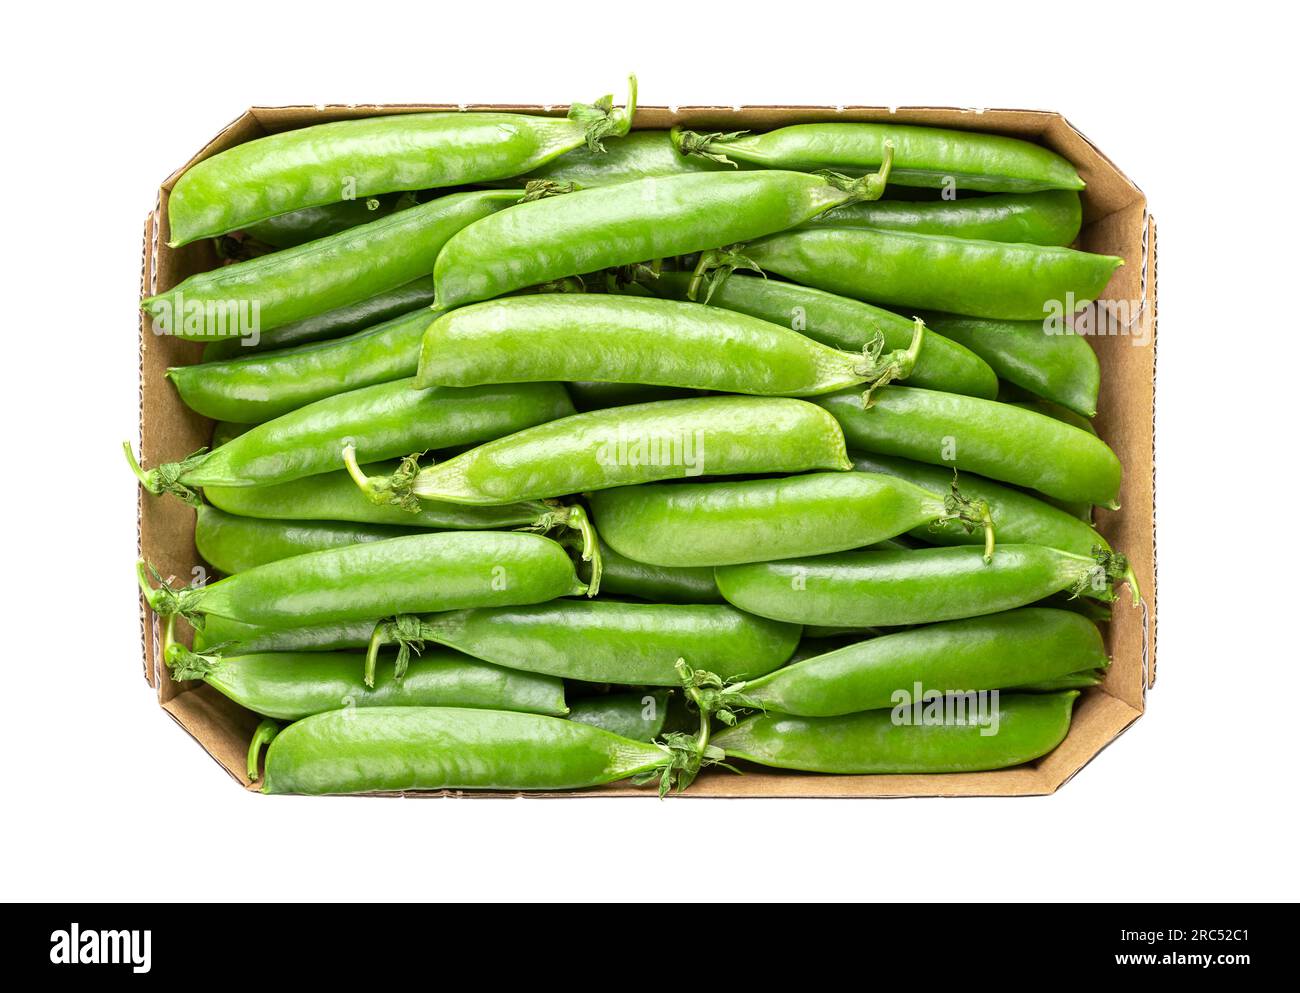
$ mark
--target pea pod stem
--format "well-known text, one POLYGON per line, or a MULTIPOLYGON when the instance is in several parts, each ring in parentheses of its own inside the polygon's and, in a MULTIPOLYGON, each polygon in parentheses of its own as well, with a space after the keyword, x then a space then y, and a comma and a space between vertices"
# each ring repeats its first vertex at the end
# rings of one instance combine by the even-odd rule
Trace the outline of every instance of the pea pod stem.
POLYGON ((261 750, 269 745, 282 729, 282 724, 274 719, 266 718, 261 721, 255 730, 250 742, 247 754, 247 770, 249 779, 254 782, 260 777, 259 761, 261 750))
POLYGON ((906 349, 895 350, 882 355, 885 338, 879 330, 863 348, 863 365, 856 371, 870 382, 862 396, 863 410, 872 407, 874 391, 894 381, 907 378, 915 368, 926 334, 926 325, 920 317, 914 319, 914 329, 912 341, 906 349))
MULTIPOLYGON (((386 477, 368 477, 357 460, 355 448, 351 443, 344 445, 342 456, 349 475, 366 497, 377 505, 395 505, 414 514, 421 510, 421 500, 414 494, 413 485, 420 471, 419 460, 421 454, 413 454, 403 459, 395 473, 386 477)), ((591 564, 591 577, 585 594, 590 598, 598 594, 603 568, 597 532, 586 510, 578 504, 567 505, 547 500, 547 505, 552 508, 541 515, 535 523, 517 528, 517 530, 542 533, 560 527, 576 530, 582 539, 581 559, 591 564)))
POLYGON ((136 457, 130 441, 123 441, 123 449, 130 468, 143 488, 153 495, 169 494, 177 497, 190 506, 198 507, 201 502, 198 492, 180 481, 186 474, 200 465, 206 460, 208 448, 202 448, 176 462, 164 463, 150 470, 144 470, 136 457))

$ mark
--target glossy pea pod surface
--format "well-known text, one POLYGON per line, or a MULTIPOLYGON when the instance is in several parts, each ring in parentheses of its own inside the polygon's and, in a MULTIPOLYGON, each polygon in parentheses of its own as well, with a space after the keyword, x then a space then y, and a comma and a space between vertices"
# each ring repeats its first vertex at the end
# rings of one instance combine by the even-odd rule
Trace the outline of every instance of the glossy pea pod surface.
POLYGON ((573 379, 683 387, 732 393, 777 396, 816 395, 866 381, 872 368, 864 355, 827 347, 786 327, 741 314, 688 302, 616 295, 549 294, 489 301, 457 309, 435 319, 424 334, 416 382, 421 387, 533 382, 573 379))
POLYGON ((653 692, 613 693, 584 698, 571 702, 568 716, 570 720, 590 725, 632 740, 650 742, 659 737, 663 731, 667 717, 668 691, 658 690, 653 692))
MULTIPOLYGON (((1055 593, 1089 581, 1097 566, 1092 558, 1035 545, 1000 544, 990 562, 985 562, 978 547, 947 547, 897 551, 855 551, 815 557, 720 567, 714 571, 725 600, 750 613, 792 623, 825 626, 884 626, 921 624, 990 614, 1031 604, 1055 593)), ((1110 599, 1109 586, 1081 591, 1102 599, 1110 599)))
POLYGON ((1039 145, 1012 137, 927 127, 871 123, 812 123, 794 125, 759 134, 697 136, 685 142, 678 138, 679 147, 767 168, 853 172, 874 170, 883 162, 887 141, 893 144, 894 158, 890 184, 936 188, 950 187, 990 192, 1028 192, 1050 189, 1080 190, 1085 185, 1067 159, 1039 145))
POLYGON ((359 524, 327 520, 317 521, 283 522, 231 515, 205 504, 196 509, 195 544, 200 555, 215 568, 224 573, 231 574, 274 561, 305 553, 418 533, 416 529, 374 524, 359 524))
MULTIPOLYGON (((959 480, 960 489, 968 499, 983 501, 989 506, 998 541, 1014 544, 1036 544, 1089 556, 1094 548, 1109 548, 1107 541, 1088 523, 1054 505, 1027 493, 970 473, 961 473, 959 480)), ((870 473, 893 475, 926 489, 940 497, 949 492, 954 477, 950 469, 887 456, 852 453, 855 468, 870 473)), ((958 522, 941 522, 915 528, 909 533, 927 543, 949 545, 976 545, 984 543, 980 531, 969 531, 958 522)))
MULTIPOLYGON (((906 349, 913 336, 915 323, 909 318, 851 299, 815 289, 755 276, 733 275, 713 288, 707 304, 787 327, 832 348, 859 353, 879 332, 887 349, 906 349)), ((924 342, 907 382, 923 387, 990 398, 997 394, 997 377, 991 368, 970 350, 944 337, 929 335, 924 342)), ((687 300, 692 275, 686 273, 665 272, 643 284, 656 294, 678 300, 687 300)))
POLYGON ((818 227, 785 232, 747 245, 742 252, 761 269, 830 292, 888 306, 929 309, 995 319, 1038 320, 1059 312, 1070 312, 1100 297, 1122 259, 1060 247, 1014 244, 864 228, 818 227))
POLYGON ((243 232, 257 241, 278 249, 286 249, 338 233, 416 205, 415 197, 410 191, 380 196, 346 200, 305 208, 274 216, 246 227, 243 232))
POLYGON ((1067 246, 1077 237, 1081 223, 1081 205, 1079 195, 1071 190, 999 195, 927 202, 883 200, 845 205, 820 215, 808 224, 844 227, 863 227, 982 240, 1045 245, 1067 246))
POLYGON ((602 155, 585 148, 575 149, 510 182, 517 185, 534 180, 543 180, 561 184, 570 183, 580 189, 608 186, 642 179, 703 172, 731 171, 731 167, 702 158, 681 156, 676 150, 666 130, 633 131, 610 145, 602 155))
POLYGON ((1001 321, 926 312, 921 315, 930 328, 946 338, 956 341, 984 359, 1001 379, 1014 384, 1037 396, 1060 404, 1085 418, 1095 417, 1100 383, 1100 368, 1096 354, 1087 339, 1064 328, 1050 328, 1042 321, 1001 321))
POLYGON ((341 451, 349 440, 376 461, 427 449, 448 447, 490 440, 573 413, 571 403, 561 384, 545 383, 415 391, 411 380, 397 380, 322 399, 257 426, 196 460, 176 480, 184 486, 248 486, 284 482, 336 469, 342 465, 341 451))
POLYGON ((618 266, 711 249, 793 227, 830 208, 857 198, 820 178, 798 172, 760 171, 706 173, 644 179, 525 203, 468 227, 450 240, 439 255, 434 272, 437 305, 448 309, 496 297, 523 287, 618 266))
POLYGON ((806 717, 829 717, 894 706, 899 690, 913 695, 918 683, 924 692, 959 693, 1024 686, 1106 667, 1109 663, 1099 631, 1092 622, 1073 612, 1043 608, 1025 608, 987 616, 932 624, 856 643, 792 664, 731 690, 745 707, 806 717))
POLYGON ((226 360, 169 368, 167 375, 188 407, 205 416, 233 423, 262 423, 316 401, 368 386, 413 377, 417 369, 420 343, 436 313, 426 310, 415 311, 348 337, 281 350, 234 357, 226 360))
POLYGON ((947 516, 944 497, 895 477, 862 473, 816 473, 772 479, 645 485, 613 489, 590 495, 591 507, 600 536, 614 549, 631 558, 664 566, 715 566, 808 556, 865 547, 947 516))
POLYGON ((587 682, 676 687, 682 681, 674 666, 678 659, 727 679, 759 676, 785 663, 793 653, 800 635, 799 626, 757 618, 727 605, 644 604, 603 601, 560 600, 550 603, 493 609, 467 610, 424 616, 419 624, 421 637, 495 664, 587 682))
MULTIPOLYGON (((176 182, 168 202, 170 244, 174 247, 205 237, 225 234, 262 220, 304 208, 392 192, 438 188, 497 180, 525 173, 554 157, 580 146, 589 138, 591 118, 600 114, 597 108, 576 105, 569 120, 502 113, 423 113, 334 122, 291 130, 240 144, 192 166, 176 182)), ((610 125, 605 134, 625 134, 630 124, 630 111, 604 111, 610 125)))
POLYGON ((283 627, 363 620, 385 615, 544 602, 559 597, 586 593, 566 552, 558 543, 534 534, 511 532, 443 532, 407 536, 308 553, 262 565, 207 585, 168 595, 161 589, 150 595, 150 606, 160 612, 215 614, 247 623, 283 627))
POLYGON ((1031 488, 1060 500, 1078 500, 1117 509, 1123 469, 1114 452, 1096 436, 1043 414, 995 401, 906 387, 888 386, 877 391, 871 408, 863 409, 860 391, 846 391, 815 399, 837 419, 850 446, 858 450, 936 464, 1031 488))
POLYGON ((419 498, 476 504, 494 504, 559 496, 669 478, 850 468, 840 428, 824 410, 803 400, 782 398, 704 397, 606 409, 570 416, 488 443, 441 464, 421 470, 412 489, 419 498))
POLYGON ((388 666, 371 688, 363 684, 358 654, 343 652, 283 652, 223 657, 201 676, 204 681, 235 702, 264 716, 290 721, 345 707, 430 706, 477 708, 565 716, 568 711, 561 681, 552 677, 502 668, 449 650, 433 650, 412 661, 401 679, 394 678, 388 666))
POLYGON ((267 754, 262 790, 266 793, 340 794, 385 791, 455 789, 548 790, 592 787, 661 768, 668 763, 668 750, 658 745, 633 741, 589 725, 553 717, 497 711, 422 707, 379 707, 319 714, 290 725, 273 740, 267 754))
POLYGON ((430 274, 351 305, 332 310, 261 333, 256 341, 249 337, 229 338, 208 342, 203 351, 203 362, 214 362, 354 334, 412 312, 428 308, 433 302, 433 282, 430 274))
POLYGON ((776 714, 754 716, 715 736, 712 742, 731 758, 747 760, 770 767, 833 774, 933 774, 983 771, 1015 766, 1043 756, 1060 744, 1069 730, 1076 691, 1046 694, 999 694, 996 717, 990 713, 986 722, 968 719, 963 723, 899 723, 893 710, 882 709, 834 717, 800 717, 776 714), (993 727, 996 720, 996 733, 986 733, 993 727))
POLYGON ((195 652, 218 651, 242 655, 334 651, 366 648, 379 618, 289 627, 275 627, 241 622, 215 615, 205 617, 202 628, 194 631, 194 648, 195 652))
POLYGON ((269 330, 374 297, 433 272, 435 259, 451 237, 466 226, 516 202, 522 194, 517 191, 480 191, 454 194, 314 242, 191 276, 166 292, 144 300, 141 306, 153 319, 155 331, 203 342, 269 330))
MULTIPOLYGON (((253 486, 207 486, 203 495, 212 505, 230 514, 284 521, 309 521, 322 520, 450 530, 483 530, 516 528, 536 524, 551 508, 539 501, 504 504, 496 506, 472 506, 425 500, 415 512, 390 504, 378 504, 366 498, 345 470, 340 470, 301 478, 282 483, 253 486)), ((364 470, 373 474, 391 473, 399 467, 395 461, 364 466, 364 470)))

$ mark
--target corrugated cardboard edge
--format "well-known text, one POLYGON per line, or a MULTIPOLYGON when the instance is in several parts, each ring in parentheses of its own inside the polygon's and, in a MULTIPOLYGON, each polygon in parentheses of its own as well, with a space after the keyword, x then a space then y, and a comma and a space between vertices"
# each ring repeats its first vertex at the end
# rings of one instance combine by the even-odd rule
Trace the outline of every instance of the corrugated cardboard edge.
MULTIPOLYGON (((998 131, 1042 139, 1057 146, 1062 128, 1085 146, 1070 156, 1094 191, 1104 182, 1112 203, 1130 190, 1133 198, 1108 214, 1085 218, 1086 229, 1094 222, 1113 222, 1123 211, 1141 208, 1141 263, 1138 273, 1141 320, 1149 321, 1151 340, 1151 401, 1150 555, 1140 622, 1140 691, 1132 702, 1106 688, 1084 695, 1068 737, 1054 752, 1033 764, 997 772, 931 776, 813 776, 756 769, 748 775, 704 774, 685 796, 720 798, 773 797, 832 798, 951 796, 1028 796, 1054 793, 1142 716, 1147 689, 1155 680, 1154 390, 1156 309, 1155 220, 1147 212, 1144 194, 1110 159, 1067 120, 1054 112, 923 107, 761 107, 641 107, 636 127, 663 127, 678 121, 693 127, 753 124, 764 127, 796 120, 886 120, 998 131), (1005 123, 1008 114, 1018 119, 1015 128, 1005 123)), ((371 105, 255 107, 235 119, 162 184, 154 211, 146 218, 141 278, 142 295, 170 287, 205 248, 194 245, 175 253, 166 247, 166 198, 175 181, 192 163, 257 134, 319 121, 386 113, 476 109, 563 114, 566 107, 509 106, 371 105)), ((203 684, 173 684, 158 660, 159 625, 140 602, 145 679, 157 691, 160 705, 233 779, 252 789, 245 771, 245 747, 258 719, 203 684)), ((648 797, 650 791, 617 785, 595 790, 548 793, 509 793, 445 791, 374 795, 426 797, 648 797)), ((146 518, 157 513, 175 525, 179 516, 190 512, 141 493, 136 509, 140 552, 146 549, 146 518)), ((140 413, 141 455, 146 455, 146 353, 151 338, 140 315, 140 413)), ((209 425, 180 409, 181 434, 195 436, 209 425)), ((189 541, 189 549, 163 548, 172 562, 200 562, 189 541)), ((165 451, 147 452, 155 460, 188 454, 174 447, 169 435, 165 451)), ((195 349, 173 340, 153 339, 161 350, 166 346, 195 349)))

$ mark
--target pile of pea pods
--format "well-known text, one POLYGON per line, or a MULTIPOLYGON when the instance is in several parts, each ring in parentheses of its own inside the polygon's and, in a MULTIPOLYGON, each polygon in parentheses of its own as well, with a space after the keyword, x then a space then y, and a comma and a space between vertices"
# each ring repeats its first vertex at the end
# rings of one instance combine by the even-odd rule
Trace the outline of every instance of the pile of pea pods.
POLYGON ((140 589, 166 628, 164 655, 174 680, 198 680, 265 718, 250 743, 248 773, 266 792, 316 794, 445 789, 572 790, 626 780, 668 791, 758 766, 811 774, 934 774, 1001 769, 1041 759, 1066 737, 1077 697, 1103 680, 1109 662, 1099 627, 1132 570, 1092 526, 1093 507, 1117 508, 1121 463, 1093 429, 1100 370, 1089 341, 1060 327, 1061 304, 1096 301, 1121 259, 1076 250, 1083 182, 1067 160, 1027 140, 873 122, 797 124, 760 134, 633 130, 635 79, 628 103, 575 104, 565 118, 489 112, 414 113, 325 123, 252 140, 198 162, 178 179, 166 208, 172 246, 212 239, 223 263, 141 303, 156 329, 204 344, 202 361, 167 371, 184 404, 216 422, 211 446, 177 462, 132 470, 148 492, 194 506, 196 548, 221 578, 181 588, 141 561, 140 589))

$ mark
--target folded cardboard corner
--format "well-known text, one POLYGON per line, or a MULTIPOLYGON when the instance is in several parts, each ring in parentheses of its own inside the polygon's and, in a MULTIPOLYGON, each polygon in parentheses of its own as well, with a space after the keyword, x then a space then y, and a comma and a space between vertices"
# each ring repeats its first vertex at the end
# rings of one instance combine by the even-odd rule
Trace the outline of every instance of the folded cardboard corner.
MULTIPOLYGON (((1062 115, 1044 111, 919 108, 762 106, 742 108, 650 106, 637 110, 635 128, 664 128, 674 124, 716 130, 757 130, 812 121, 884 121, 994 132, 1038 141, 1070 159, 1086 182, 1080 248, 1121 256, 1127 261, 1108 285, 1102 307, 1123 317, 1090 337, 1102 367, 1102 387, 1095 427, 1121 458, 1125 471, 1120 511, 1098 511, 1097 529, 1130 559, 1143 591, 1140 607, 1118 600, 1104 636, 1113 662, 1103 684, 1084 693, 1065 742, 1039 761, 1005 771, 927 776, 822 776, 749 768, 744 776, 707 770, 684 797, 854 797, 1043 795, 1055 792, 1142 715, 1155 675, 1156 596, 1154 442, 1156 347, 1156 227, 1141 189, 1062 115)), ((161 185, 157 202, 145 222, 141 280, 142 295, 155 294, 219 263, 207 241, 173 249, 167 245, 167 200, 174 182, 189 166, 236 144, 276 131, 357 117, 436 110, 485 109, 561 114, 565 109, 528 106, 458 108, 449 104, 254 107, 239 116, 161 185)), ((145 680, 156 692, 160 707, 238 782, 247 785, 246 746, 259 719, 202 683, 176 683, 160 661, 160 623, 142 603, 142 643, 145 680)), ((197 361, 202 346, 155 334, 140 315, 140 455, 146 467, 180 458, 208 444, 213 423, 187 409, 164 377, 167 367, 197 361)), ((141 493, 138 508, 139 551, 164 576, 190 581, 206 568, 193 543, 194 510, 174 498, 141 493)), ((653 791, 618 785, 583 793, 598 796, 654 795, 653 791)), ((502 795, 440 791, 421 796, 502 795)))

